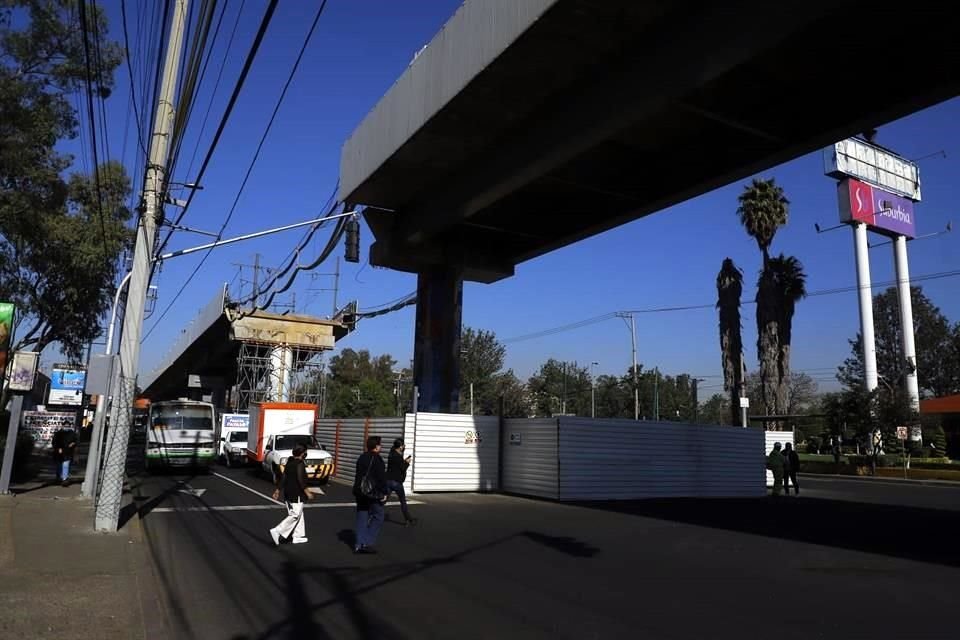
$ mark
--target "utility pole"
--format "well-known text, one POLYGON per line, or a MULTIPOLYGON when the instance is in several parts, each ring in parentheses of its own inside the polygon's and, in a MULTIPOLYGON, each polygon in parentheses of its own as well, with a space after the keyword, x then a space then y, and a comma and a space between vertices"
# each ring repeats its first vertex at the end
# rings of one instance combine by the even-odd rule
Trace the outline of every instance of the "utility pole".
POLYGON ((338 304, 338 297, 340 274, 340 257, 336 256, 336 263, 335 272, 331 273, 311 273, 311 280, 314 281, 319 278, 332 276, 334 279, 334 284, 332 289, 326 288, 309 288, 308 291, 318 293, 332 291, 333 294, 332 317, 339 311, 338 304))
POLYGON ((659 372, 658 367, 655 367, 654 390, 654 420, 658 422, 660 418, 659 403, 659 391, 658 387, 659 379, 659 372))
POLYGON ((262 270, 268 275, 272 272, 270 268, 261 266, 260 262, 261 254, 255 252, 253 264, 237 263, 231 263, 241 269, 240 286, 240 296, 242 299, 243 288, 244 284, 249 282, 252 286, 252 291, 251 296, 253 301, 252 303, 255 308, 259 301, 260 293, 260 280, 259 275, 262 270), (252 269, 252 276, 251 280, 247 280, 242 277, 243 269, 252 269))
POLYGON ((634 392, 635 420, 639 420, 639 389, 637 365, 636 333, 635 326, 634 314, 629 312, 619 312, 615 315, 625 320, 629 317, 629 328, 631 332, 632 356, 632 367, 634 392))
POLYGON ((176 115, 175 94, 182 60, 185 29, 188 17, 188 0, 177 0, 174 5, 150 149, 149 162, 146 172, 143 199, 144 211, 139 220, 130 282, 126 304, 120 347, 120 372, 114 380, 112 434, 106 454, 101 489, 95 507, 95 530, 112 532, 117 531, 125 471, 125 465, 136 390, 136 379, 139 362, 142 328, 146 297, 150 279, 157 223, 162 216, 163 199, 167 182, 166 165, 173 124, 176 115))

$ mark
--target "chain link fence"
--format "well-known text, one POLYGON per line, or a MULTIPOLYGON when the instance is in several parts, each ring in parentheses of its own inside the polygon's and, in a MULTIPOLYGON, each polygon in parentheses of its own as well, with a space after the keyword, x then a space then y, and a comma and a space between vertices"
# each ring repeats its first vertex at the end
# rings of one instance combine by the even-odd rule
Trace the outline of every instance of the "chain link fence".
POLYGON ((122 504, 124 483, 127 467, 134 402, 136 393, 136 377, 119 376, 114 397, 113 409, 110 415, 110 424, 105 427, 103 454, 96 499, 96 529, 103 531, 116 531, 122 504))

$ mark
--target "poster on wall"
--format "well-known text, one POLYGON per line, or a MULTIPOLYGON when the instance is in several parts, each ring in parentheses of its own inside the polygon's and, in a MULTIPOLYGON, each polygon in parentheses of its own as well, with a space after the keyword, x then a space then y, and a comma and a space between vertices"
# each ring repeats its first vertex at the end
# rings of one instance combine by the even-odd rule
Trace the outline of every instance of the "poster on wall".
POLYGON ((37 449, 50 449, 53 435, 60 429, 76 429, 76 414, 71 412, 25 411, 22 415, 22 430, 30 434, 34 441, 37 449))
POLYGON ((8 302, 0 302, 0 381, 5 376, 9 349, 13 329, 14 305, 8 302))
POLYGON ((51 375, 49 394, 47 403, 51 405, 73 405, 78 406, 82 404, 86 371, 63 365, 54 365, 51 375))

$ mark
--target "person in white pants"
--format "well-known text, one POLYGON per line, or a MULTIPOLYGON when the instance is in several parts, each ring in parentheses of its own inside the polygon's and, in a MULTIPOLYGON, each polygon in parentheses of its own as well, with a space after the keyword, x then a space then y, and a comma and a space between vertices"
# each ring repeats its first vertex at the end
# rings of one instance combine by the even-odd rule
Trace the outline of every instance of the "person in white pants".
POLYGON ((298 445, 293 451, 287 462, 278 487, 274 494, 275 498, 282 494, 288 513, 287 517, 269 532, 275 545, 279 545, 281 539, 287 539, 292 537, 292 543, 300 544, 308 541, 305 530, 305 515, 303 511, 304 504, 311 498, 307 489, 304 460, 307 452, 305 447, 298 445))

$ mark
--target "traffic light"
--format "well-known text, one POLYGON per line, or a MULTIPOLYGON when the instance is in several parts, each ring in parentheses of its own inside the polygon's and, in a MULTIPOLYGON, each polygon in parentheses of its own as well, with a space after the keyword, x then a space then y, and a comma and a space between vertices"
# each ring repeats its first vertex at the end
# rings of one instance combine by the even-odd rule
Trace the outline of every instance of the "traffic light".
POLYGON ((345 260, 348 262, 358 263, 360 250, 359 245, 360 224, 356 216, 352 216, 346 223, 345 248, 345 260))

